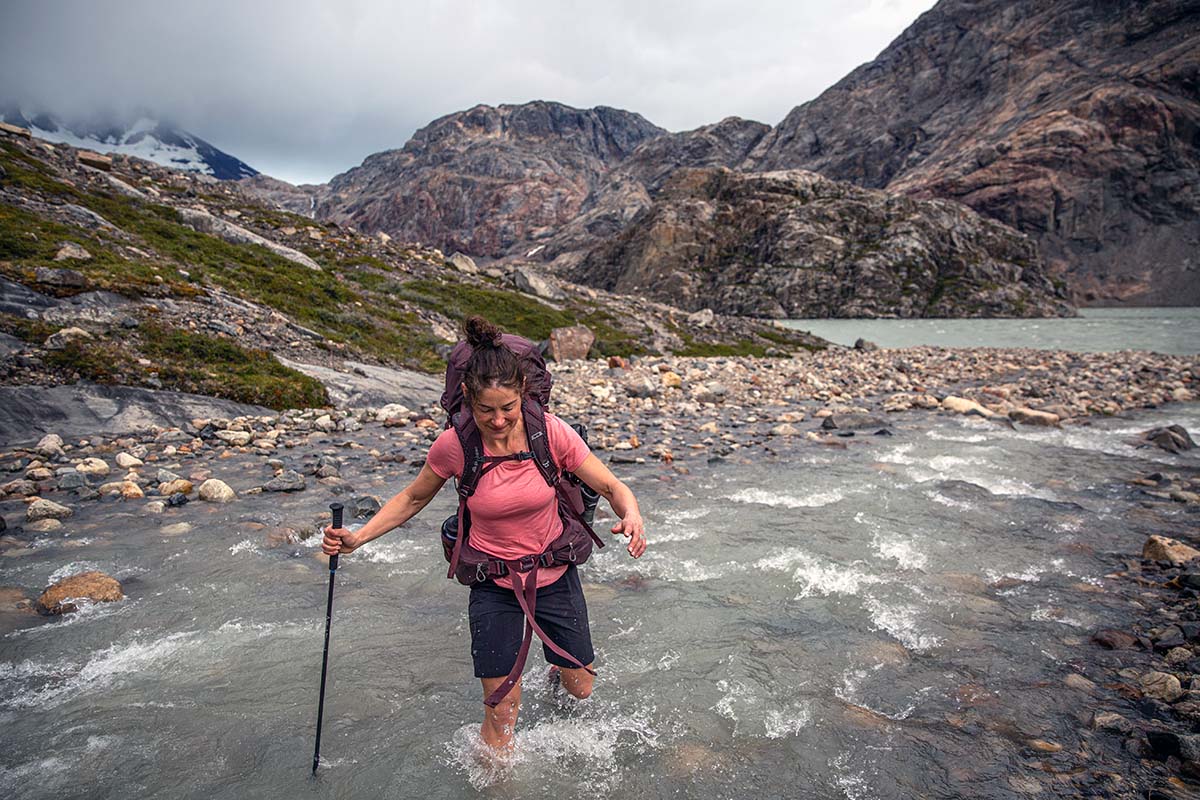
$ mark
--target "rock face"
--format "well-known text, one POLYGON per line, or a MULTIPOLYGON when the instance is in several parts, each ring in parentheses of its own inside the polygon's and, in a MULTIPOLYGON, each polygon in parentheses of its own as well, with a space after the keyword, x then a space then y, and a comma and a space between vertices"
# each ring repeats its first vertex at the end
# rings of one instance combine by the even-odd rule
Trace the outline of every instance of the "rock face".
POLYGON ((708 306, 719 312, 764 317, 803 317, 1042 316, 1071 313, 1064 296, 1047 278, 1032 241, 955 203, 910 199, 833 181, 803 170, 746 175, 721 168, 677 170, 662 189, 656 202, 619 236, 592 249, 570 272, 572 279, 622 293, 641 293, 694 311, 708 306))
POLYGON ((1200 304, 1200 280, 1193 250, 1200 231, 1200 107, 1195 81, 1200 63, 1200 0, 1015 0, 1011 2, 941 0, 871 62, 860 67, 816 99, 798 107, 757 144, 742 168, 752 170, 804 168, 869 187, 958 200, 1035 238, 1052 269, 1063 274, 1083 299, 1183 305, 1200 304))
POLYGON ((317 217, 371 232, 383 231, 394 237, 478 256, 501 256, 518 243, 529 242, 574 218, 605 174, 644 141, 665 132, 636 114, 606 107, 581 110, 542 101, 516 106, 480 106, 438 119, 415 134, 402 149, 373 154, 358 167, 334 178, 316 204, 317 217))

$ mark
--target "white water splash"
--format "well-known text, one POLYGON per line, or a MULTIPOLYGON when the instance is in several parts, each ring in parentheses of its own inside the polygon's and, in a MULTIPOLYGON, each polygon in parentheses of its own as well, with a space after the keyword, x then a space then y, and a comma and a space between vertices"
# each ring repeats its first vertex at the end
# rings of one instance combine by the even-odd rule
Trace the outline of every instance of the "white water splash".
POLYGON ((845 496, 843 492, 836 489, 828 491, 818 491, 807 495, 799 496, 770 491, 759 488, 745 488, 725 498, 735 502, 766 505, 773 507, 798 508, 813 508, 826 506, 841 501, 845 496))
POLYGON ((878 629, 886 632, 911 651, 923 652, 941 644, 942 640, 935 635, 922 632, 918 626, 919 610, 910 605, 902 604, 886 603, 876 598, 868 597, 864 603, 870 614, 872 624, 878 629))
POLYGON ((792 571, 793 580, 802 587, 797 600, 813 596, 846 595, 857 595, 862 587, 883 582, 883 578, 852 567, 823 561, 804 551, 796 548, 790 548, 755 562, 754 567, 760 570, 792 571))

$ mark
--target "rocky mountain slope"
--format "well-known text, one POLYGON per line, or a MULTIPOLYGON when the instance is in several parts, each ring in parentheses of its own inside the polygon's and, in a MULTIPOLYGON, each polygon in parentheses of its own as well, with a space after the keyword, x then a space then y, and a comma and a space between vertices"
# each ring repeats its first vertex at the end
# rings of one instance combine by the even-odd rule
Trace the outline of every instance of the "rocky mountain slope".
POLYGON ((573 278, 616 291, 670 300, 686 308, 709 307, 725 313, 772 317, 902 317, 1047 316, 1071 312, 1062 289, 1049 281, 1032 240, 957 203, 914 199, 861 188, 802 171, 747 174, 720 168, 676 170, 651 207, 616 237, 590 250, 572 270, 573 278))
POLYGON ((784 354, 825 343, 752 320, 706 317, 693 323, 681 309, 562 282, 525 267, 477 268, 471 260, 310 220, 262 203, 242 185, 177 171, 123 155, 104 160, 67 146, 0 132, 0 385, 60 384, 78 381, 185 391, 277 408, 376 402, 377 395, 402 392, 409 379, 392 374, 399 368, 437 373, 465 315, 483 313, 505 328, 537 340, 549 339, 553 330, 584 324, 593 333, 592 356, 748 354, 784 354))
POLYGON ((479 256, 501 256, 561 227, 577 216, 606 173, 646 140, 665 133, 637 114, 603 107, 580 111, 557 103, 535 102, 517 106, 481 106, 441 118, 416 133, 403 148, 370 155, 362 165, 334 178, 316 201, 315 216, 370 232, 384 231, 397 238, 479 256))
POLYGON ((758 144, 742 166, 749 170, 804 168, 841 180, 913 195, 952 198, 1035 237, 1052 268, 1063 274, 1082 300, 1177 304, 1200 304, 1200 263, 1195 256, 1200 234, 1200 5, 1197 0, 1017 0, 1013 2, 943 0, 911 26, 875 60, 860 67, 812 102, 799 106, 758 144))

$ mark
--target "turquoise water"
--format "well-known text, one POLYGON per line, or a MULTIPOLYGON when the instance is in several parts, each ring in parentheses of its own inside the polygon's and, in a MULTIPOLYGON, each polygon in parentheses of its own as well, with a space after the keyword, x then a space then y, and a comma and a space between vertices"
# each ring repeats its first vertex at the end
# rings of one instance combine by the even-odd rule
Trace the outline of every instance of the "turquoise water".
POLYGON ((925 345, 948 347, 1021 347, 1089 352, 1128 350, 1145 350, 1168 354, 1182 355, 1200 353, 1200 308, 1081 309, 1077 318, 1015 319, 832 319, 783 321, 787 327, 805 330, 838 344, 852 345, 859 336, 888 349, 925 345))

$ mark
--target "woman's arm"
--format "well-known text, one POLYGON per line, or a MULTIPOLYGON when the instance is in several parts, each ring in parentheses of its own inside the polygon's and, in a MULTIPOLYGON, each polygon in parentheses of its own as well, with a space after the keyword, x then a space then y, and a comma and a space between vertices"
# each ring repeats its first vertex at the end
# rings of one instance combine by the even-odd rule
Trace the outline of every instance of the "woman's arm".
POLYGON ((427 505, 447 481, 435 473, 427 462, 413 481, 391 499, 366 523, 356 531, 352 532, 344 528, 325 527, 321 550, 330 555, 350 553, 362 545, 379 537, 408 521, 427 505))
POLYGON ((590 454, 574 473, 579 478, 607 499, 620 521, 610 529, 613 534, 623 534, 631 538, 627 549, 633 557, 638 558, 645 552, 646 542, 644 524, 636 498, 628 486, 616 478, 613 474, 594 454, 590 454))

